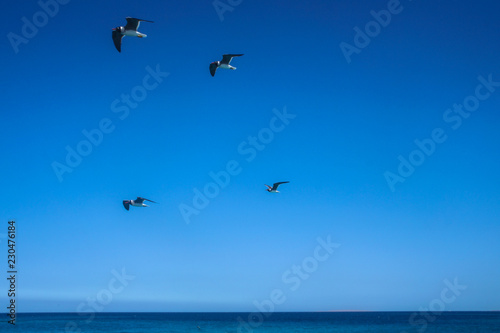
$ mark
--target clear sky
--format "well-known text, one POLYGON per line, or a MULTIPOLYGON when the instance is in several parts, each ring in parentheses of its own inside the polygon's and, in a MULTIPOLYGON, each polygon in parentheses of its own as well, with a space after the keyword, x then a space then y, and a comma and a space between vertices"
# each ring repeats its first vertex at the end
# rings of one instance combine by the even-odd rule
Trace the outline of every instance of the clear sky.
MULTIPOLYGON (((8 219, 16 219, 18 311, 110 311, 258 311, 258 304, 272 304, 275 311, 374 310, 408 310, 443 305, 445 310, 500 310, 500 242, 499 147, 500 89, 498 0, 460 1, 445 0, 337 1, 224 0, 214 1, 129 1, 63 0, 42 2, 28 0, 3 2, 2 71, 0 213, 0 236, 6 237, 8 219), (124 37, 121 54, 113 46, 110 29, 124 24, 127 16, 155 21, 139 25, 146 38, 124 37), (245 53, 231 62, 238 70, 220 70, 211 78, 208 65, 226 53, 245 53), (140 196, 159 202, 147 208, 123 209, 122 200, 140 196), (277 194, 265 192, 264 184, 289 180, 277 194)), ((2 238, 2 250, 7 258, 6 239, 2 238)), ((1 294, 9 288, 4 279, 1 294)))

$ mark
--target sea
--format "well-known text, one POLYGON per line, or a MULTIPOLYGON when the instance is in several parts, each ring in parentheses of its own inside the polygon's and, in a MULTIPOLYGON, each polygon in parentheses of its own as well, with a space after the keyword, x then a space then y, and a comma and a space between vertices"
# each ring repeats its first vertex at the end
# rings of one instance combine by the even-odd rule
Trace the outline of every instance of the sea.
POLYGON ((0 332, 46 333, 53 332, 80 332, 146 333, 189 332, 205 333, 214 332, 256 333, 327 332, 417 332, 421 333, 444 332, 456 333, 461 332, 500 332, 500 312, 310 312, 220 313, 144 313, 96 313, 92 315, 81 313, 24 313, 16 314, 15 325, 9 324, 7 314, 0 324, 0 332))

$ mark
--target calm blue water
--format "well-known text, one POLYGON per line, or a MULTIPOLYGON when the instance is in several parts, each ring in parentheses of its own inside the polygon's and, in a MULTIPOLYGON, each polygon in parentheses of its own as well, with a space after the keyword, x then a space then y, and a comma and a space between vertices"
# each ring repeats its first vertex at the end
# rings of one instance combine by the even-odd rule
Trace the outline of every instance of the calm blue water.
POLYGON ((114 332, 118 333, 189 332, 205 333, 214 332, 253 332, 260 333, 283 332, 427 332, 500 332, 500 312, 445 312, 438 314, 427 313, 423 314, 408 312, 322 312, 318 313, 276 313, 258 314, 242 313, 97 313, 94 319, 90 320, 89 314, 67 313, 46 313, 18 314, 17 323, 14 327, 4 322, 0 323, 0 332, 12 331, 27 333, 56 332, 114 332))

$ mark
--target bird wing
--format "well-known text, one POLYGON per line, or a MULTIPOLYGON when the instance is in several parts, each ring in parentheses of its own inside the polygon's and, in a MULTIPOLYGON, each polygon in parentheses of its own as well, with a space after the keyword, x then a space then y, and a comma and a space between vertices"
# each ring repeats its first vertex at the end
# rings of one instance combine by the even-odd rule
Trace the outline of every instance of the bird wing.
POLYGON ((233 57, 242 56, 244 55, 242 54, 226 54, 222 56, 224 57, 223 58, 221 62, 221 63, 226 64, 230 65, 229 64, 231 61, 233 57))
POLYGON ((138 203, 142 203, 143 201, 147 201, 155 203, 158 203, 156 202, 145 198, 139 197, 138 197, 136 201, 138 203))
POLYGON ((115 46, 118 51, 121 52, 121 45, 123 36, 119 30, 113 30, 112 33, 112 38, 115 46))
POLYGON ((136 18, 126 17, 127 23, 125 27, 125 30, 137 30, 139 26, 141 20, 136 18))
POLYGON ((213 77, 214 76, 218 66, 217 67, 217 63, 213 62, 210 65, 209 70, 210 68, 210 73, 213 77))
POLYGON ((270 191, 272 188, 272 187, 266 184, 265 185, 270 191))
POLYGON ((137 30, 141 21, 153 23, 155 22, 151 21, 136 18, 126 17, 127 23, 125 27, 125 30, 137 30))
POLYGON ((128 211, 129 210, 130 202, 129 200, 123 200, 123 204, 124 208, 128 211))
POLYGON ((279 185, 286 183, 289 183, 289 181, 286 181, 282 182, 278 182, 273 184, 272 190, 276 190, 277 189, 279 185))

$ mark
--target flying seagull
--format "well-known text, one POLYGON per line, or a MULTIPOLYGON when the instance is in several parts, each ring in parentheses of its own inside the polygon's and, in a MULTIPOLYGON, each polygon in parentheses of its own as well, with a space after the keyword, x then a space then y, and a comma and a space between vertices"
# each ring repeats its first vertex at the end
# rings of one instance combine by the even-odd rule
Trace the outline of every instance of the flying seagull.
POLYGON ((210 67, 210 72, 212 76, 214 76, 217 69, 217 68, 230 69, 234 70, 237 68, 232 66, 231 67, 230 63, 233 57, 236 57, 243 56, 243 54, 224 54, 223 57, 222 61, 216 61, 211 63, 209 69, 210 67))
POLYGON ((138 198, 134 200, 123 200, 123 205, 127 211, 129 210, 129 206, 131 205, 137 207, 148 207, 148 205, 144 204, 144 201, 149 201, 155 203, 157 203, 153 201, 145 198, 140 197, 136 197, 138 198))
POLYGON ((267 187, 267 191, 271 193, 278 193, 279 191, 277 190, 279 185, 287 183, 289 183, 289 181, 283 181, 285 182, 280 182, 274 183, 272 187, 266 184, 264 185, 267 187))
POLYGON ((153 23, 153 21, 144 20, 135 18, 127 17, 127 24, 124 26, 120 26, 112 29, 112 38, 115 46, 118 51, 121 52, 121 44, 123 36, 133 36, 141 38, 147 37, 148 36, 137 31, 137 30, 141 21, 153 23))

